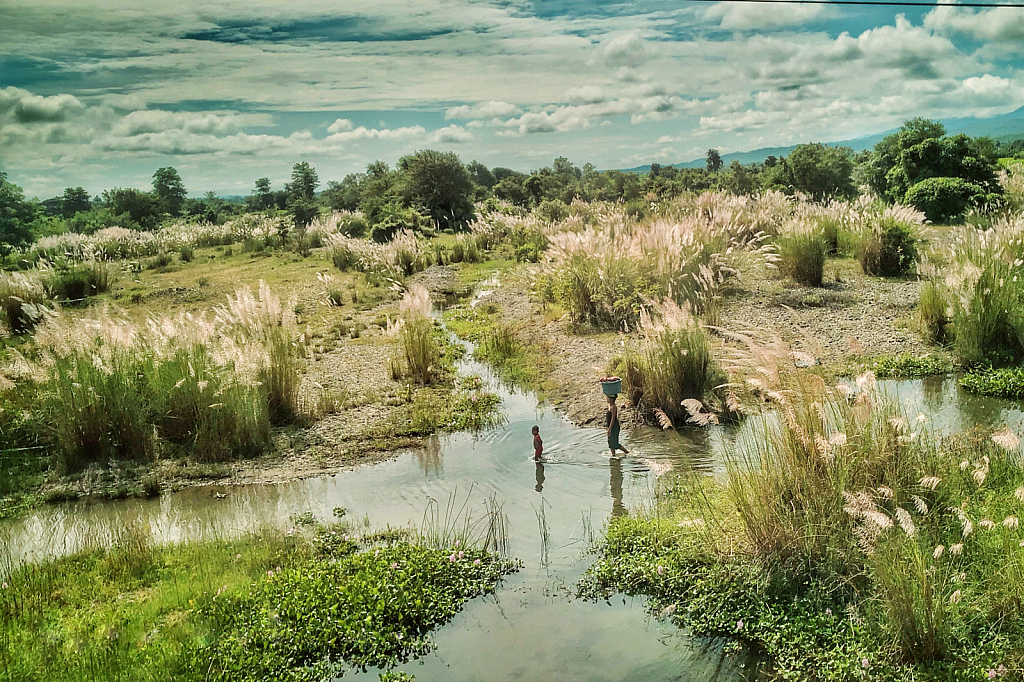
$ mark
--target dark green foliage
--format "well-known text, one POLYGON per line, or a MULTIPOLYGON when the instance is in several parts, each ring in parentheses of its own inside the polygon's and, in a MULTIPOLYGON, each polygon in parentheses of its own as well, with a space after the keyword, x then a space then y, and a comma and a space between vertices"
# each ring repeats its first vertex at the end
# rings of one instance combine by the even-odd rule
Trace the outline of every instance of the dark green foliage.
POLYGON ((789 193, 798 192, 808 195, 816 201, 821 201, 831 198, 851 198, 857 194, 852 178, 853 172, 852 150, 846 148, 829 146, 819 143, 798 145, 789 156, 780 160, 764 175, 763 183, 766 188, 776 188, 789 193))
POLYGON ((913 186, 925 179, 935 177, 958 178, 980 187, 986 193, 1002 193, 997 181, 995 145, 987 138, 970 138, 965 135, 945 136, 945 130, 941 123, 918 118, 906 122, 900 130, 880 141, 869 155, 861 170, 863 179, 876 193, 892 202, 902 201, 913 186))
POLYGON ((959 384, 973 393, 1017 400, 1024 399, 1024 367, 997 368, 987 367, 972 370, 963 375, 960 379, 959 384))
POLYGON ((153 192, 158 199, 164 211, 174 216, 180 215, 182 207, 187 197, 187 192, 177 171, 172 167, 164 167, 157 170, 153 176, 153 192))
POLYGON ((713 148, 706 151, 706 169, 712 173, 717 173, 723 169, 723 160, 718 149, 713 148))
POLYGON ((125 223, 121 226, 145 230, 152 230, 156 228, 162 213, 161 201, 156 195, 131 188, 117 188, 103 191, 102 198, 103 206, 107 208, 116 216, 123 216, 122 220, 126 219, 131 222, 125 223))
POLYGON ((925 213, 928 220, 937 224, 946 224, 960 219, 965 211, 972 206, 982 205, 986 199, 986 191, 981 187, 960 178, 944 177, 931 177, 915 184, 907 190, 904 202, 925 213))
POLYGON ((22 189, 8 181, 6 172, 0 171, 0 255, 5 255, 13 248, 20 248, 30 243, 33 238, 30 226, 35 217, 35 210, 32 204, 25 199, 22 189))
POLYGON ((858 258, 864 273, 876 276, 897 276, 908 273, 913 267, 917 259, 917 236, 911 227, 895 219, 883 217, 878 225, 863 238, 858 246, 858 258))
POLYGON ((181 262, 186 263, 192 262, 194 258, 194 248, 190 245, 183 245, 179 250, 179 255, 181 262))
POLYGON ((264 211, 274 207, 275 201, 269 178, 264 177, 256 180, 254 188, 249 199, 249 205, 252 210, 259 211, 264 211))
POLYGON ((947 360, 934 356, 921 356, 901 355, 884 357, 875 361, 872 368, 877 378, 908 379, 947 374, 953 370, 952 364, 947 360))
POLYGON ((490 592, 511 566, 477 551, 443 551, 402 544, 347 556, 336 562, 319 561, 287 568, 256 584, 247 594, 227 595, 206 602, 198 615, 215 634, 210 646, 191 652, 192 669, 209 679, 274 680, 327 680, 347 668, 370 666, 388 668, 430 651, 429 630, 452 619, 466 600, 490 592))
POLYGON ((296 227, 305 228, 319 215, 319 206, 316 200, 315 192, 320 180, 314 168, 307 162, 300 162, 293 166, 291 182, 285 185, 285 190, 288 194, 288 206, 296 227))
POLYGON ((401 175, 400 190, 407 206, 422 207, 423 211, 439 229, 448 231, 464 229, 475 215, 471 201, 474 192, 469 173, 455 153, 424 150, 400 159, 398 163, 398 171, 401 175))
POLYGON ((89 194, 83 187, 69 188, 65 189, 64 193, 60 199, 60 211, 62 216, 69 219, 78 213, 91 210, 92 206, 89 194))

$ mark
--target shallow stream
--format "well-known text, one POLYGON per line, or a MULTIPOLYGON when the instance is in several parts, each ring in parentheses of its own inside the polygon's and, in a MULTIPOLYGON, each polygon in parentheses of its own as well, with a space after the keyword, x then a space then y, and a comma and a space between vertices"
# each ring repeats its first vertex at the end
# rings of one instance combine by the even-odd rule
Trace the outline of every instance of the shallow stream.
MULTIPOLYGON (((713 472, 735 435, 721 428, 670 437, 653 428, 635 429, 623 435, 631 454, 615 460, 607 456, 603 430, 574 427, 531 395, 508 388, 468 355, 460 371, 478 375, 503 398, 504 424, 477 435, 457 434, 434 438, 425 449, 328 477, 264 486, 194 488, 152 499, 46 507, 1 529, 14 559, 36 560, 74 550, 83 538, 100 536, 127 523, 147 523, 158 540, 175 541, 227 534, 268 523, 287 524, 293 515, 307 511, 329 520, 335 507, 344 507, 356 518, 368 517, 376 527, 420 525, 431 499, 444 509, 451 498, 482 517, 486 500, 494 494, 508 516, 510 553, 524 562, 523 570, 505 580, 496 595, 471 601, 455 619, 435 632, 436 652, 402 667, 420 682, 535 680, 736 680, 750 678, 757 664, 752 656, 726 656, 716 643, 695 641, 671 624, 650 617, 640 600, 618 597, 605 604, 573 599, 574 585, 591 559, 585 554, 594 533, 599 533, 611 515, 622 514, 650 502, 656 476, 678 466, 713 472), (531 426, 538 425, 545 444, 544 463, 533 462, 531 426)), ((906 404, 908 417, 924 412, 942 432, 1005 423, 1020 432, 1024 414, 1019 403, 981 398, 962 392, 951 377, 880 383, 906 404)), ((375 670, 354 677, 376 680, 375 670)))

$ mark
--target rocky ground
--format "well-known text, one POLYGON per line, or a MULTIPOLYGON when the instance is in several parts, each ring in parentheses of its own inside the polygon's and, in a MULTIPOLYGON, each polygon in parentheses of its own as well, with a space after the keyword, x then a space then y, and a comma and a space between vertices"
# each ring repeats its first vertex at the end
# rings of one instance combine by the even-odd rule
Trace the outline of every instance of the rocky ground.
MULTIPOLYGON (((779 334, 795 350, 808 354, 828 373, 839 374, 856 371, 876 357, 888 355, 937 353, 916 332, 914 319, 920 282, 915 278, 880 278, 863 276, 856 261, 846 259, 829 262, 824 287, 804 287, 770 273, 731 282, 723 298, 718 320, 722 328, 732 331, 761 330, 779 334)), ((505 322, 514 327, 524 342, 542 345, 549 363, 543 384, 545 397, 571 421, 580 425, 596 425, 602 423, 606 403, 597 386, 598 379, 605 375, 612 361, 634 337, 619 333, 600 332, 570 324, 567 318, 540 304, 530 291, 531 265, 503 277, 501 286, 486 299, 498 307, 505 322)), ((636 423, 640 417, 628 407, 620 410, 623 424, 636 423)))

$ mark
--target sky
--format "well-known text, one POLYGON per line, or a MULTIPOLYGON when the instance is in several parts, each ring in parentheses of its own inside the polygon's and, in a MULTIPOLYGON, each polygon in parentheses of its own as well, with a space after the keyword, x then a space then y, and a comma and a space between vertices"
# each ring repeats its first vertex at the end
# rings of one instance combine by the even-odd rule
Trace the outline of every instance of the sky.
POLYGON ((1024 106, 1024 8, 971 9, 945 4, 929 8, 846 7, 765 3, 574 0, 224 0, 75 0, 3 0, 0 12, 0 168, 30 196, 49 197, 79 185, 96 194, 109 187, 149 187, 155 169, 172 164, 191 193, 248 194, 258 177, 269 177, 278 189, 288 178, 293 164, 304 159, 316 167, 322 182, 340 179, 379 158, 390 163, 419 149, 452 150, 465 160, 529 171, 562 156, 602 168, 627 168, 652 162, 671 163, 701 157, 710 146, 728 152, 807 142, 849 139, 890 129, 913 117, 993 116, 1024 106))

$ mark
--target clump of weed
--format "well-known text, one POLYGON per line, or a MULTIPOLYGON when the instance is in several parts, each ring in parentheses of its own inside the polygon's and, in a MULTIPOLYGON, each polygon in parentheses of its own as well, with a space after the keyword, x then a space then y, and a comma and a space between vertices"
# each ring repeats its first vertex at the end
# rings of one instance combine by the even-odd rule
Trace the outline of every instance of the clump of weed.
POLYGON ((68 303, 75 303, 83 301, 91 296, 108 291, 118 279, 118 267, 108 261, 94 260, 79 262, 64 260, 53 263, 40 263, 40 279, 49 297, 68 303))
POLYGON ((50 311, 45 290, 38 278, 19 272, 10 272, 2 271, 0 275, 0 313, 5 330, 12 334, 23 334, 32 330, 44 317, 50 311))
POLYGON ((687 310, 667 302, 655 308, 656 319, 645 311, 641 321, 642 339, 638 348, 627 350, 623 357, 624 395, 652 420, 680 424, 692 419, 700 420, 696 406, 709 400, 718 403, 714 390, 726 381, 726 376, 714 355, 709 335, 687 310))
POLYGON ((800 225, 780 234, 776 241, 779 258, 779 266, 781 273, 804 285, 818 287, 822 285, 826 255, 829 248, 825 236, 818 228, 800 225))

